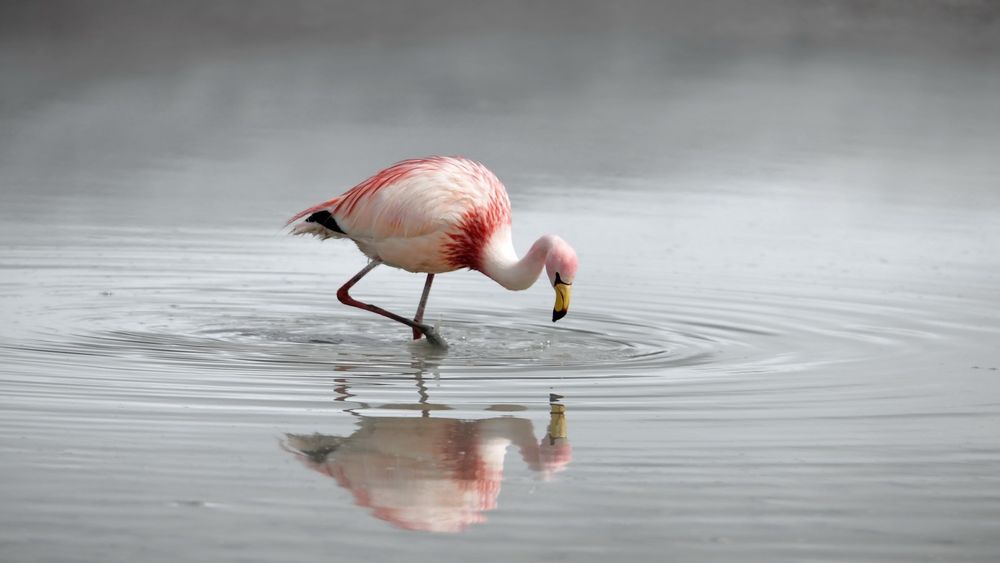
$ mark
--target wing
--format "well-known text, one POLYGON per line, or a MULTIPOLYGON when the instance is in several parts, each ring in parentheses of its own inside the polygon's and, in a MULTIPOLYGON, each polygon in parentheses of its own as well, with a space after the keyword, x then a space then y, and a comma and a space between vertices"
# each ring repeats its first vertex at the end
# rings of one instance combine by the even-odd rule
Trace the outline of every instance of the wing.
POLYGON ((480 164, 464 158, 446 157, 431 157, 404 161, 383 170, 359 184, 341 196, 303 211, 294 217, 290 222, 305 218, 303 222, 295 227, 294 233, 310 232, 322 236, 347 236, 358 241, 376 243, 387 239, 420 237, 436 233, 457 231, 470 216, 489 209, 500 210, 509 224, 509 200, 503 186, 493 173, 480 164))

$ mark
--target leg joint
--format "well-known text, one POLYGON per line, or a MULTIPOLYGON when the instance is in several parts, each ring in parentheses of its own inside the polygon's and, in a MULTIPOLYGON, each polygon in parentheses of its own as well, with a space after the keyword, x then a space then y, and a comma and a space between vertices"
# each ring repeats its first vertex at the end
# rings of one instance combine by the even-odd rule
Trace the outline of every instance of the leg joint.
POLYGON ((345 287, 340 287, 337 292, 337 297, 340 302, 344 304, 352 304, 353 300, 348 292, 349 288, 345 287))

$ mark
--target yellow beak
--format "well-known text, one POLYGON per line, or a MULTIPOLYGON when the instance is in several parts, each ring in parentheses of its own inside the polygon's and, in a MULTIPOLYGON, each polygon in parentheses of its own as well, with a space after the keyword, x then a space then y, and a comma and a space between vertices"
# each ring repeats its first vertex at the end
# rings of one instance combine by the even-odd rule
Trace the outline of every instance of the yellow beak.
POLYGON ((567 314, 570 302, 571 292, 571 285, 565 283, 557 282, 554 286, 556 297, 552 320, 554 322, 562 318, 567 314))

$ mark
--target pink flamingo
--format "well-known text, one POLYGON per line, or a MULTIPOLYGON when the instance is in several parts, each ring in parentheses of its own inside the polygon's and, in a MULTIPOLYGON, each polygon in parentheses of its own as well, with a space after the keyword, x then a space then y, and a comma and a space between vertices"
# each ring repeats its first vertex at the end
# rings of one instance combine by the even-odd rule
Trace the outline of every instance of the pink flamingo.
POLYGON ((443 347, 445 343, 429 325, 423 324, 423 314, 435 274, 467 268, 479 271, 509 290, 525 290, 536 281, 544 266, 556 295, 552 317, 553 323, 566 315, 570 303, 571 287, 578 265, 576 253, 568 243, 553 234, 538 239, 523 258, 518 258, 512 244, 510 202, 504 186, 492 172, 481 164, 465 158, 433 156, 402 161, 380 171, 342 195, 304 210, 292 217, 287 224, 296 223, 291 234, 311 234, 321 238, 350 238, 371 262, 338 290, 338 299, 344 304, 370 311, 410 326, 415 340, 424 335, 431 342, 443 347), (422 295, 413 320, 352 298, 348 291, 379 263, 427 275, 422 295))

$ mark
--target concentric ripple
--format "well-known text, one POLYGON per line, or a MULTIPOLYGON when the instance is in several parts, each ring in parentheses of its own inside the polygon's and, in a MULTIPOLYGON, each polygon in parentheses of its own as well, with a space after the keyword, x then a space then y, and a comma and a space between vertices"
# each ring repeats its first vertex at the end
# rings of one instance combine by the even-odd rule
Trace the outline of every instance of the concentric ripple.
MULTIPOLYGON (((628 319, 610 312, 574 311, 573 321, 556 324, 532 322, 530 313, 508 310, 436 309, 439 330, 450 346, 443 352, 422 341, 411 342, 405 328, 390 321, 341 307, 333 313, 284 313, 265 286, 256 291, 215 292, 210 303, 183 303, 176 287, 133 290, 130 298, 91 295, 86 305, 69 298, 64 304, 49 306, 33 319, 35 325, 2 346, 14 353, 44 361, 86 362, 86 358, 134 359, 153 366, 157 362, 211 366, 221 369, 296 370, 330 367, 381 373, 410 365, 414 357, 432 359, 444 369, 467 373, 511 373, 534 369, 550 372, 571 371, 578 377, 599 377, 668 368, 700 366, 717 370, 799 370, 818 362, 866 360, 876 352, 882 357, 891 356, 916 339, 934 340, 934 333, 922 328, 890 327, 890 320, 913 314, 897 307, 801 298, 789 308, 787 296, 760 294, 748 296, 703 291, 664 296, 656 306, 669 313, 635 313, 628 319)), ((298 310, 302 304, 290 304, 290 310, 298 310)))
POLYGON ((304 315, 293 317, 247 312, 236 314, 222 306, 218 310, 201 309, 186 317, 159 318, 153 310, 147 318, 136 318, 134 312, 127 326, 116 326, 112 319, 121 318, 113 308, 78 320, 61 319, 72 326, 56 341, 47 342, 43 335, 7 346, 39 354, 56 354, 70 362, 86 361, 78 357, 100 357, 208 365, 215 363, 224 369, 296 369, 331 366, 380 372, 408 365, 414 356, 434 359, 463 371, 520 371, 531 368, 603 373, 610 367, 625 370, 646 366, 692 365, 709 361, 717 342, 675 332, 667 338, 658 337, 646 326, 609 315, 585 315, 587 329, 526 322, 510 312, 481 312, 474 316, 455 311, 455 321, 445 311, 440 330, 450 347, 444 352, 422 341, 412 342, 404 328, 384 319, 345 312, 341 315, 304 315))
MULTIPOLYGON (((851 363, 890 363, 943 339, 940 324, 947 302, 935 302, 935 317, 908 304, 905 294, 893 299, 858 290, 839 298, 813 295, 794 285, 740 283, 734 280, 717 288, 695 286, 645 289, 622 295, 615 281, 586 280, 569 318, 557 324, 537 321, 543 312, 523 307, 523 296, 507 294, 477 276, 450 277, 430 306, 429 317, 450 345, 446 352, 412 340, 406 328, 379 317, 342 306, 332 298, 330 283, 313 272, 314 248, 289 245, 286 240, 239 232, 239 241, 218 231, 179 233, 174 244, 139 245, 136 231, 95 232, 79 246, 38 244, 13 255, 6 266, 10 281, 0 293, 10 323, 1 346, 10 369, 35 374, 24 379, 25 393, 44 395, 60 370, 86 370, 94 385, 113 386, 134 397, 157 388, 156 400, 212 401, 213 396, 231 406, 268 404, 273 400, 315 401, 315 384, 335 374, 351 376, 355 390, 365 388, 368 397, 398 403, 412 399, 412 379, 430 375, 454 382, 474 379, 473 386, 452 386, 457 404, 488 406, 497 400, 518 401, 516 380, 532 398, 539 386, 558 391, 572 381, 597 384, 578 391, 608 406, 629 397, 663 395, 667 383, 733 380, 808 372, 851 363), (261 269, 247 268, 250 254, 261 269), (399 388, 387 395, 387 385, 399 388)), ((379 303, 390 309, 411 307, 414 276, 385 274, 361 290, 377 289, 379 303)), ((353 248, 334 247, 340 260, 355 258, 353 248)))

